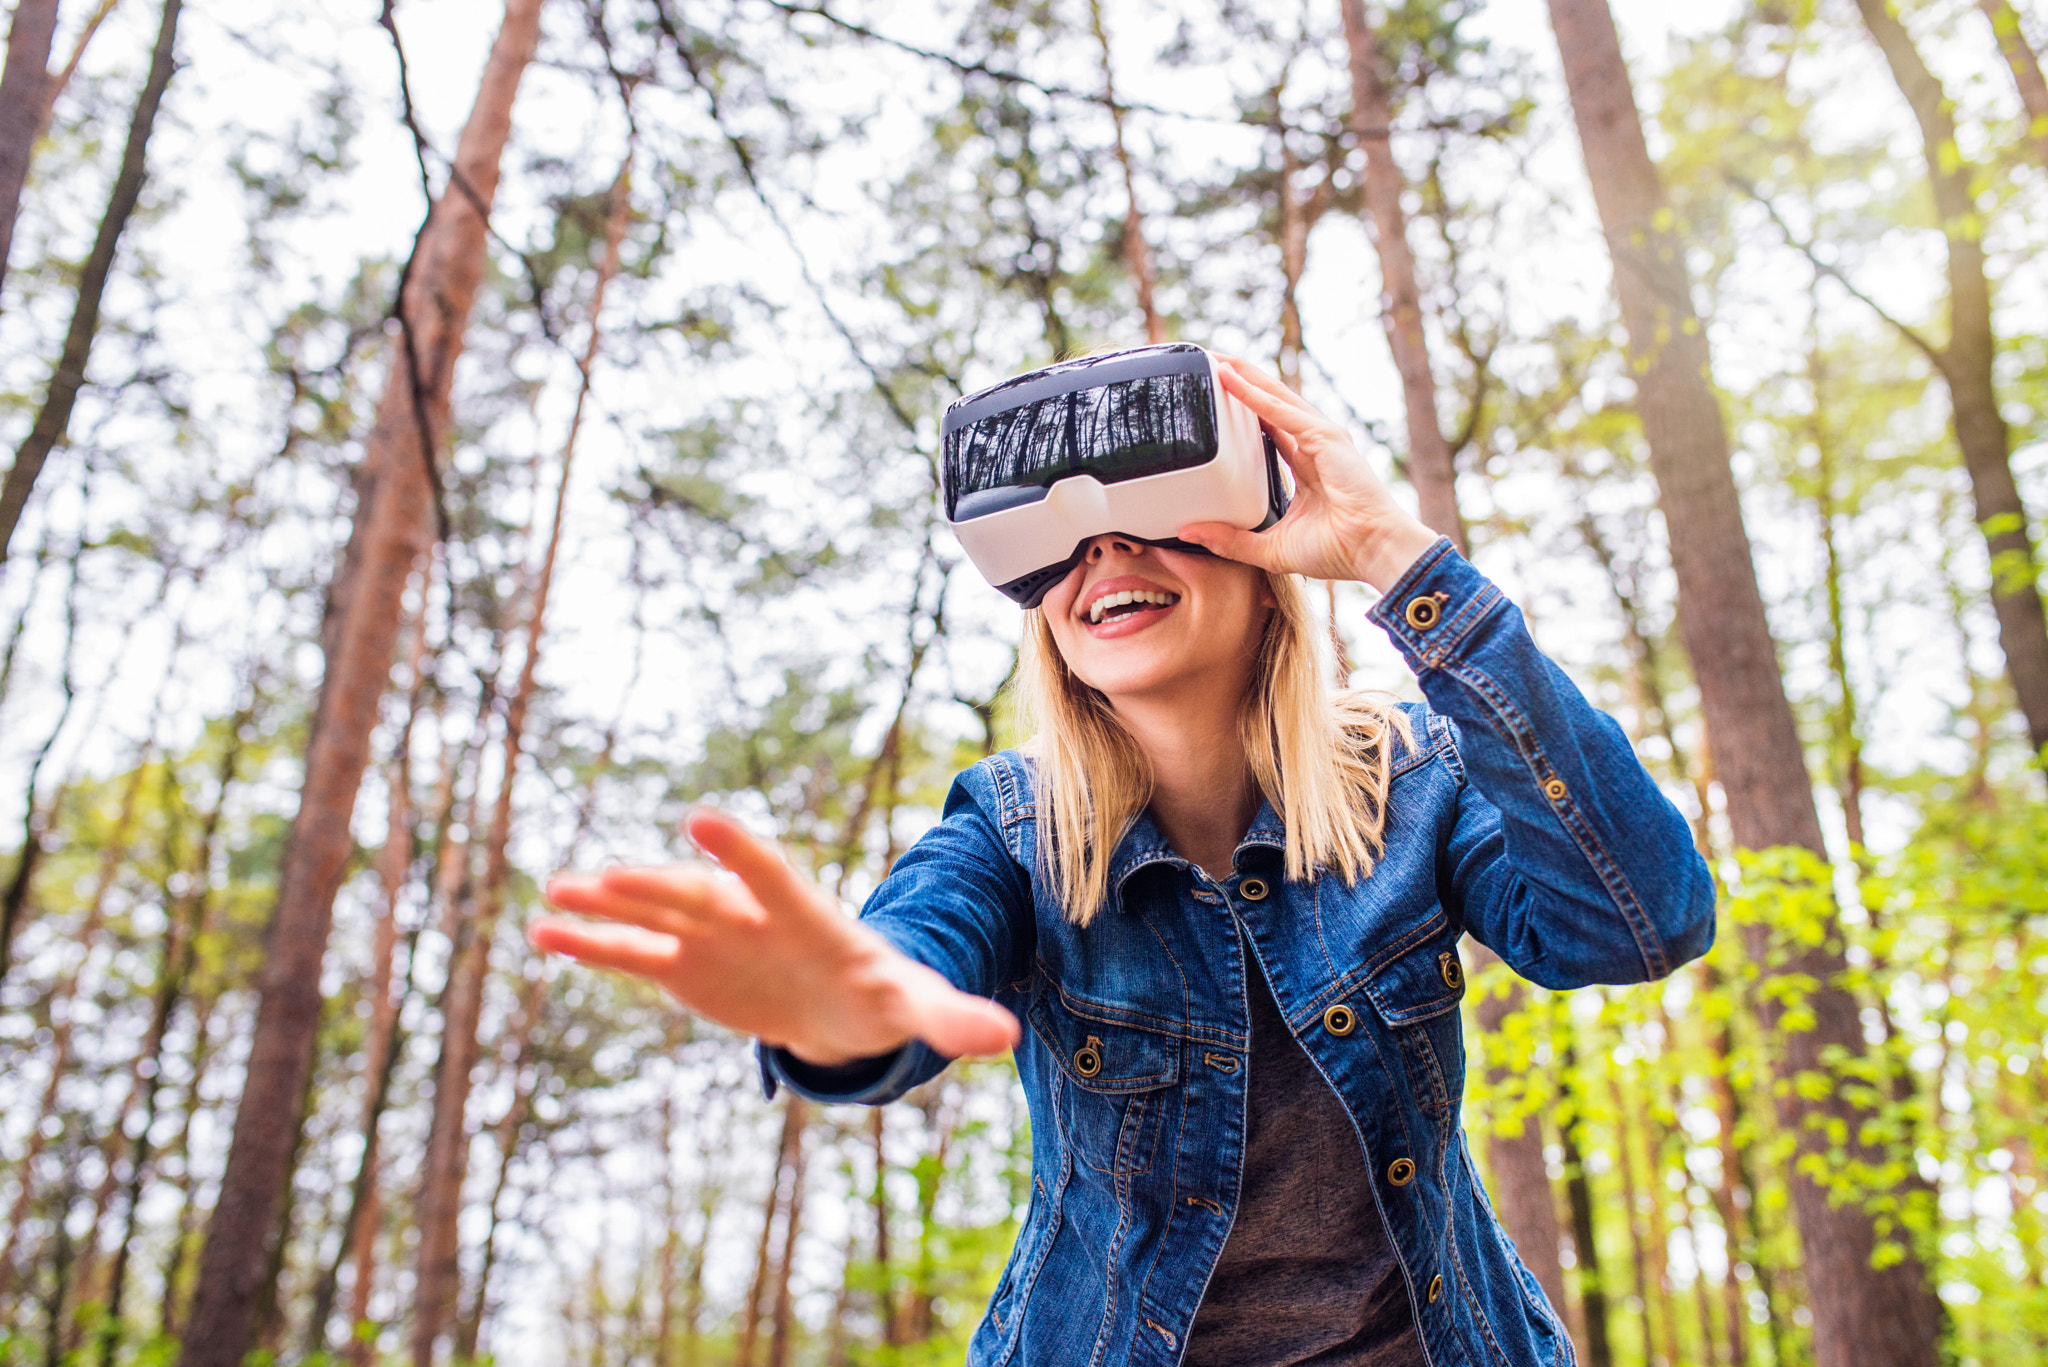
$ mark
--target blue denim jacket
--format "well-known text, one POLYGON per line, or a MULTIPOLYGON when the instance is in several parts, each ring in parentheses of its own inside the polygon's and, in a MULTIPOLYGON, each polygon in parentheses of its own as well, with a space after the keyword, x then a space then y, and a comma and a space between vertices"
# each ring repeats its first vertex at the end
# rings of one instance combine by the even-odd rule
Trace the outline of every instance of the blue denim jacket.
MULTIPOLYGON (((1032 1117, 1033 1185, 1016 1245, 968 1354, 970 1364, 1176 1365, 1236 1210, 1246 1129, 1248 1010, 1241 943, 1250 943, 1290 1027, 1354 1120, 1371 1184, 1402 1265, 1421 1342, 1431 1367, 1521 1367, 1574 1361, 1565 1330, 1492 1212, 1463 1136, 1460 936, 1470 933, 1525 977, 1550 989, 1657 979, 1710 946, 1715 889, 1685 822, 1637 762, 1623 733, 1535 648, 1518 609, 1442 540, 1371 611, 1414 667, 1430 705, 1410 707, 1416 741, 1395 757, 1382 860, 1352 888, 1335 875, 1285 881, 1283 827, 1267 807, 1236 850, 1232 875, 1215 881, 1174 853, 1147 816, 1122 837, 1111 870, 1112 900, 1085 930, 1066 921, 1038 869, 1031 774, 1015 752, 999 754, 958 776, 940 821, 904 856, 866 905, 862 918, 903 952, 1014 1011, 1025 1026, 1015 1061, 1032 1117)), ((947 1061, 916 1042, 890 1055, 837 1069, 813 1068, 779 1050, 763 1050, 763 1080, 820 1100, 882 1103, 940 1072, 947 1061)))

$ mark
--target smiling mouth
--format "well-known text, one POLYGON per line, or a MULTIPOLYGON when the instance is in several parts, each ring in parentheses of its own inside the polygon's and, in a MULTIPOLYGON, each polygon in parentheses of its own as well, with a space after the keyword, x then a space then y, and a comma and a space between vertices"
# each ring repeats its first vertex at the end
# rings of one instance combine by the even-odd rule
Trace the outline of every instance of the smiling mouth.
POLYGON ((1180 596, 1161 591, 1136 590, 1105 594, 1090 604, 1084 617, 1092 625, 1098 625, 1144 612, 1169 608, 1178 603, 1180 596))

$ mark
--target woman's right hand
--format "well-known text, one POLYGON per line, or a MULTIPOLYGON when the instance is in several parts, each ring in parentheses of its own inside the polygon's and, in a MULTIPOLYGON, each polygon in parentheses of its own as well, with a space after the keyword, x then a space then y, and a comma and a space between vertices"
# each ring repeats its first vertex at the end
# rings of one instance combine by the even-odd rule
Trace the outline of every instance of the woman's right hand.
POLYGON ((994 1002, 962 992, 935 971, 908 958, 797 874, 771 845, 756 839, 730 817, 708 810, 692 813, 685 823, 686 833, 722 866, 619 867, 596 874, 557 874, 546 886, 547 899, 558 908, 612 923, 603 925, 553 916, 538 918, 528 932, 532 945, 591 965, 635 974, 667 990, 690 1010, 821 1066, 885 1054, 917 1038, 945 1056, 999 1054, 1019 1039, 1017 1018, 994 1002))

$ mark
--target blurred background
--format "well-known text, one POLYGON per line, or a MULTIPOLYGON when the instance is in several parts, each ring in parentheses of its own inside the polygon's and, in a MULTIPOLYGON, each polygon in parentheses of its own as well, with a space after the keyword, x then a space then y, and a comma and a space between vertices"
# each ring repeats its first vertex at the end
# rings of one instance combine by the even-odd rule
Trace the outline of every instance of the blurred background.
MULTIPOLYGON (((966 1065, 876 1112, 764 1102, 750 1046, 637 985, 538 958, 521 935, 550 869, 685 857, 675 823, 697 801, 736 811, 854 907, 936 815, 953 772, 1019 738, 1005 694, 1019 616, 964 563, 936 507, 937 418, 959 394, 1084 349, 1184 338, 1257 359, 1350 429, 1384 474, 1522 605, 1541 645, 1628 729, 1725 884, 1716 950, 1659 985, 1550 995, 1471 955, 1466 1128, 1496 1205, 1590 1366, 2016 1363, 2048 1356, 2048 944, 2048 644, 2039 589, 2048 425, 2048 15, 2009 0, 1400 0, 504 0, 15 0, 0 99, 0 465, 0 1363, 495 1362, 700 1366, 957 1362, 1003 1267, 1030 1185, 1028 1127, 1008 1062, 966 1065)), ((1419 697, 1354 584, 1319 590, 1340 680, 1419 697)))

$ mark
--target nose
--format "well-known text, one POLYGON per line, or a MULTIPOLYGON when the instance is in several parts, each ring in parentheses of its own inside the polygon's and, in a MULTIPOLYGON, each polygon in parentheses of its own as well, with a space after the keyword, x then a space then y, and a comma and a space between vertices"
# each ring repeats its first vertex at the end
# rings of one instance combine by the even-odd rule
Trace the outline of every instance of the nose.
POLYGON ((1113 551, 1117 553, 1134 556, 1140 554, 1144 548, 1144 543, 1119 532, 1097 536, 1089 541, 1084 554, 1087 562, 1091 564, 1098 563, 1113 551))

